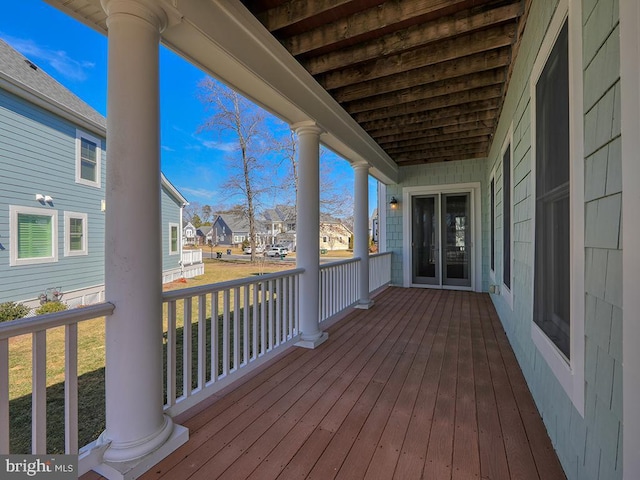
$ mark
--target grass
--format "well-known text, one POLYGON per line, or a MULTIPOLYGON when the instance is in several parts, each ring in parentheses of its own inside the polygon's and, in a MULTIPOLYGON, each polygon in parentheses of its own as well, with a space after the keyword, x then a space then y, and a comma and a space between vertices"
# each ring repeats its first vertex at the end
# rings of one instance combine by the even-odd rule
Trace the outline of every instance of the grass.
MULTIPOLYGON (((83 445, 94 440, 104 428, 104 376, 105 354, 104 347, 105 323, 103 318, 80 323, 78 330, 79 420, 79 444, 83 445)), ((31 335, 24 335, 10 340, 9 364, 11 453, 29 453, 31 448, 31 335)), ((64 327, 47 331, 47 450, 51 453, 63 453, 64 446, 64 327)), ((170 290, 208 284, 247 277, 257 274, 274 272, 294 268, 291 263, 260 260, 254 263, 243 261, 226 261, 205 259, 205 274, 196 278, 164 285, 164 290, 170 290)), ((182 325, 178 324, 178 345, 181 345, 182 325)), ((181 317, 182 301, 177 306, 179 320, 181 317)), ((207 323, 210 329, 210 311, 209 307, 207 323)), ((197 322, 192 326, 197 333, 197 322)), ((179 349, 177 358, 181 359, 181 353, 179 349)), ((179 377, 177 385, 182 385, 179 377)))

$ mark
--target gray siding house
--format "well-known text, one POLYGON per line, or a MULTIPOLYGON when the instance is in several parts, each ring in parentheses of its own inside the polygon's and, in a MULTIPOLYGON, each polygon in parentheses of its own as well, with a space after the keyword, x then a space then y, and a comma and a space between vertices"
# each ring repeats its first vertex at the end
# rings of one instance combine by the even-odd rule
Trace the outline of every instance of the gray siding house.
MULTIPOLYGON (((62 290, 64 302, 70 305, 87 304, 102 300, 104 291, 104 264, 106 125, 104 117, 0 39, 0 201, 0 302, 17 300, 36 307, 40 295, 51 289, 62 290)), ((165 281, 171 280, 181 272, 181 237, 179 227, 185 199, 162 174, 163 268, 165 281)))

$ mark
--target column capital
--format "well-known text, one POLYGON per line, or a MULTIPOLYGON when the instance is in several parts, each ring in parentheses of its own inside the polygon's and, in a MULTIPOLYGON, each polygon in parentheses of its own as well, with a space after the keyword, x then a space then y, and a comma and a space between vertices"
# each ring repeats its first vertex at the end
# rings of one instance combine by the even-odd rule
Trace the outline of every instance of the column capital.
POLYGON ((352 164, 352 169, 353 167, 354 171, 362 170, 366 170, 368 172, 370 169, 371 168, 369 164, 363 161, 361 161, 352 164))
MULTIPOLYGON (((101 5, 106 14, 110 17, 120 14, 128 15, 139 18, 149 24, 160 32, 164 31, 168 27, 174 25, 180 22, 182 18, 180 12, 168 3, 163 1, 141 0, 100 0, 101 5)), ((110 22, 108 17, 107 24, 110 22)))
POLYGON ((312 134, 321 135, 325 131, 320 127, 318 126, 316 122, 312 121, 302 121, 291 125, 291 129, 299 135, 312 134))

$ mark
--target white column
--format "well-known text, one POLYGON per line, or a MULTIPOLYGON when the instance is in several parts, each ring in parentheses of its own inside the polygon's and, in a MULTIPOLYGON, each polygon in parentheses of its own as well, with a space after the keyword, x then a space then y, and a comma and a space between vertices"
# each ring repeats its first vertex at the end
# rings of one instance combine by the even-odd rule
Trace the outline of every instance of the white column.
POLYGON ((300 304, 299 309, 300 317, 301 341, 295 344, 306 348, 314 348, 328 339, 328 333, 320 331, 319 326, 319 179, 319 142, 321 130, 314 122, 293 125, 298 137, 299 148, 298 187, 296 229, 297 233, 296 266, 305 270, 300 279, 300 304))
MULTIPOLYGON (((163 11, 151 3, 126 0, 102 0, 103 7, 107 13, 108 39, 107 168, 106 193, 105 278, 106 299, 115 304, 115 312, 106 320, 106 429, 100 441, 110 443, 104 454, 104 461, 116 465, 137 460, 163 448, 170 436, 175 443, 174 427, 170 418, 162 413, 162 326, 161 245, 159 97, 159 47, 160 33, 167 21, 163 11), (140 232, 144 232, 144 246, 139 243, 140 232)), ((116 467, 116 471, 131 471, 131 465, 116 467)), ((110 479, 118 475, 106 469, 110 479)))
POLYGON ((354 186, 354 256, 360 258, 359 283, 359 301, 355 308, 368 309, 373 305, 369 295, 369 246, 368 223, 368 180, 369 166, 366 164, 358 164, 354 166, 355 177, 354 186))

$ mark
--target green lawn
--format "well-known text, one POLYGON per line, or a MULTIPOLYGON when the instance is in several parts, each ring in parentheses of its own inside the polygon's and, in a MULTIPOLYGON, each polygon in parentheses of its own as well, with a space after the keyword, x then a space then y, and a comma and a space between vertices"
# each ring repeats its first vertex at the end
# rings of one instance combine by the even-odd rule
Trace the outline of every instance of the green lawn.
MULTIPOLYGON (((83 445, 95 439, 104 428, 104 372, 105 356, 104 347, 105 323, 103 318, 80 323, 78 330, 79 418, 79 444, 83 445)), ((9 356, 11 453, 29 453, 31 438, 31 335, 11 339, 9 356)), ((56 328, 47 332, 47 372, 48 452, 61 453, 64 449, 64 328, 56 328)), ((293 264, 276 261, 265 261, 261 259, 255 263, 239 261, 235 262, 205 259, 205 275, 182 282, 175 282, 164 286, 165 290, 191 287, 247 277, 257 274, 275 272, 294 268, 293 264)), ((181 345, 182 323, 178 321, 178 345, 181 345)), ((178 302, 178 320, 182 317, 182 302, 178 302)), ((210 305, 208 309, 207 329, 210 329, 210 305)), ((197 322, 192 326, 197 333, 197 322)), ((166 332, 166 310, 164 323, 166 332)), ((194 357, 198 353, 194 347, 194 357)), ((179 377, 177 385, 182 385, 179 377)), ((178 360, 182 356, 178 351, 178 360)))

